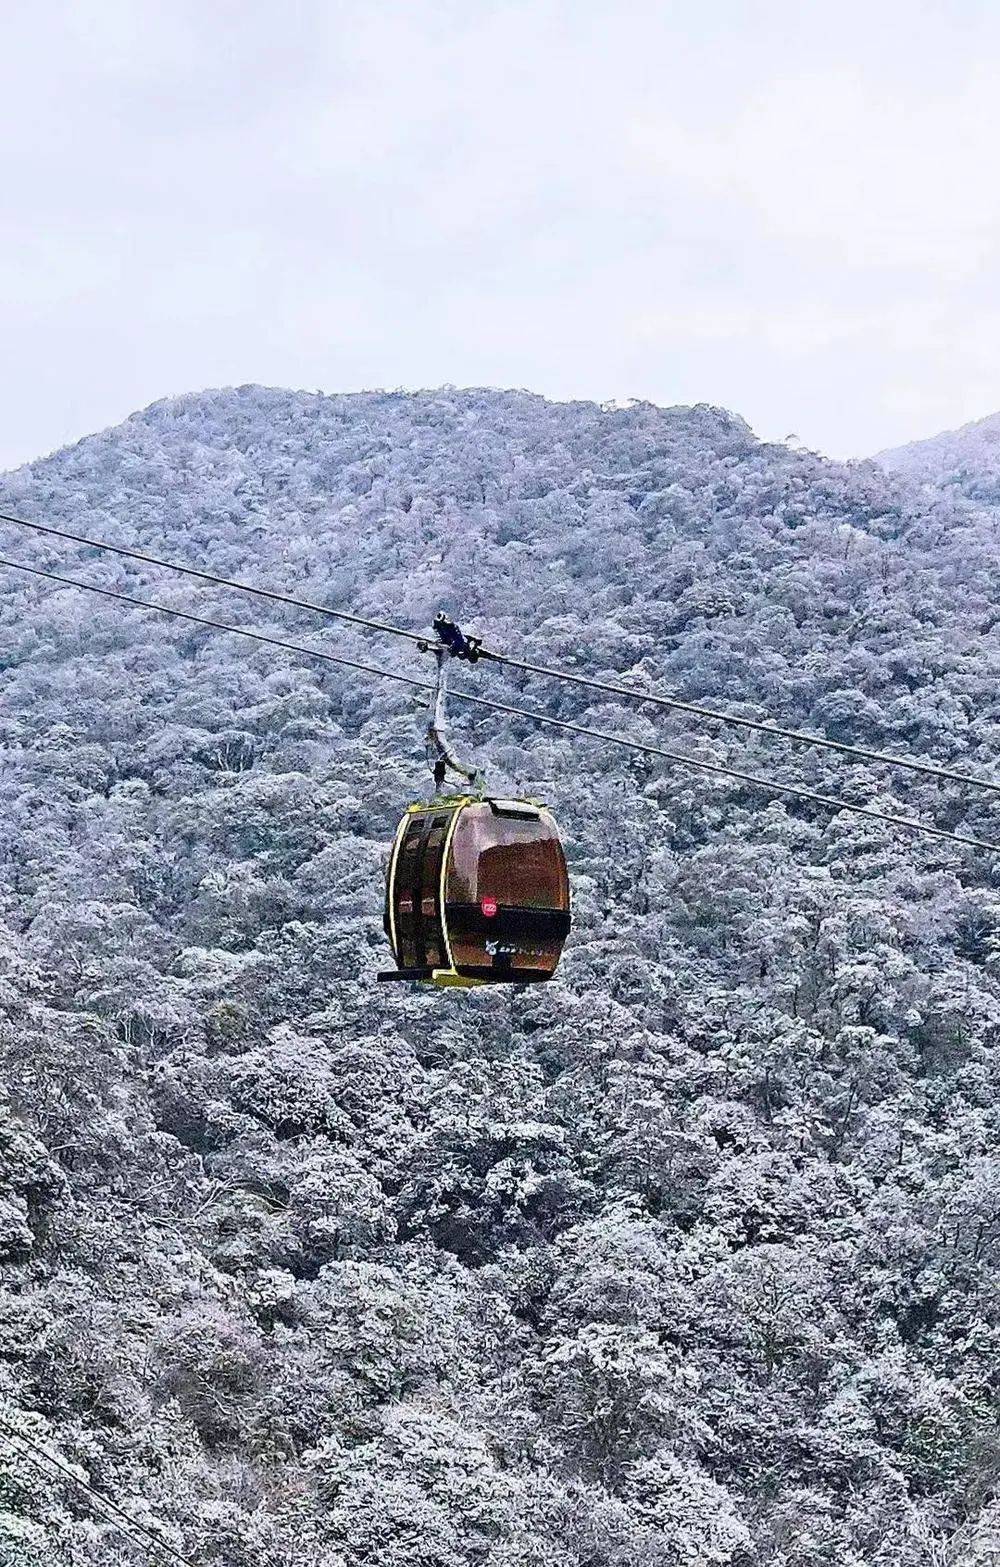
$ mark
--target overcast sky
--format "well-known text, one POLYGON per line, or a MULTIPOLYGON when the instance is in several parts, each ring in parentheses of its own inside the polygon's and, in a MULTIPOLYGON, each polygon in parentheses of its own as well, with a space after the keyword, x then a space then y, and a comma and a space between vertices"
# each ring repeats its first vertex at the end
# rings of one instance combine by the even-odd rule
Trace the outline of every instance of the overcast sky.
POLYGON ((529 0, 404 0, 196 0, 14 0, 3 8, 0 301, 4 355, 0 467, 39 455, 169 393, 251 381, 329 391, 444 383, 525 386, 552 396, 716 402, 736 410, 769 439, 791 434, 834 455, 862 455, 1000 409, 1000 4, 960 0, 529 0))

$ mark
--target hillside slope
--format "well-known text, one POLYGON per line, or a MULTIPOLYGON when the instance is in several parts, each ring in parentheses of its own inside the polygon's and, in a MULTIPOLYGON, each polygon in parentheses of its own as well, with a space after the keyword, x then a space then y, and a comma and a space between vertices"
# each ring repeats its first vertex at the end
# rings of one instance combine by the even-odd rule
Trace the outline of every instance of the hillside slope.
POLYGON ((889 472, 898 473, 919 483, 956 489, 977 500, 993 504, 1000 502, 1000 414, 994 414, 951 431, 878 454, 875 461, 889 472))
MULTIPOLYGON (((455 725, 501 786, 545 793, 565 825, 578 922, 558 980, 540 992, 429 996, 377 985, 384 851, 401 804, 426 791, 419 713, 406 689, 3 570, 0 628, 0 1417, 37 1436, 206 1567, 703 1567, 859 1567, 985 1562, 998 1528, 1000 1303, 1000 902, 994 866, 962 851, 471 709, 455 725)), ((6 478, 4 508, 422 629, 441 606, 496 643, 537 660, 608 672, 859 742, 1000 776, 999 578, 994 524, 956 495, 918 496, 872 465, 843 466, 758 443, 740 419, 715 409, 609 408, 486 391, 322 397, 249 387, 170 400, 6 478)), ((542 709, 998 839, 998 810, 989 794, 911 778, 479 668, 461 680, 542 709)), ((0 554, 412 672, 421 659, 404 646, 5 529, 0 554)), ((151 1559, 96 1516, 69 1481, 52 1484, 0 1445, 0 1539, 11 1563, 108 1567, 151 1559)))

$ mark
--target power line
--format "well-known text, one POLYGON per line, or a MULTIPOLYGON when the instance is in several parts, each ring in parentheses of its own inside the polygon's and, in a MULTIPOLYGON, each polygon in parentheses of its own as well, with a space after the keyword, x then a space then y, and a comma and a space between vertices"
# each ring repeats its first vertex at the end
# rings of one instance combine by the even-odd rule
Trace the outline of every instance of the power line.
MULTIPOLYGON (((838 754, 1000 794, 1000 782, 917 759, 853 745, 730 712, 550 666, 536 664, 482 647, 478 655, 485 660, 527 673, 562 681, 628 700, 647 703, 669 711, 683 712, 698 718, 738 727, 795 744, 828 750, 838 754)), ((95 539, 32 520, 0 512, 0 521, 59 539, 185 575, 201 581, 408 640, 418 644, 427 638, 393 624, 219 575, 104 540, 95 539)))
POLYGON ((176 1549, 158 1533, 121 1507, 112 1499, 75 1473, 73 1469, 0 1418, 0 1428, 8 1439, 21 1445, 16 1450, 50 1480, 54 1469, 87 1493, 112 1515, 111 1522, 124 1534, 145 1549, 144 1536, 151 1541, 169 1558, 185 1567, 197 1567, 193 1560, 176 1549))
MULTIPOLYGON (((938 839, 993 853, 1000 853, 1000 845, 966 835, 953 833, 918 820, 849 803, 827 795, 715 763, 707 762, 665 748, 634 741, 624 736, 563 720, 453 688, 449 695, 458 700, 644 754, 658 756, 687 769, 728 777, 765 791, 799 798, 837 812, 844 811, 938 839)), ((397 672, 177 609, 0 557, 0 565, 64 585, 168 616, 351 669, 382 679, 392 680, 421 691, 435 692, 435 685, 397 672)))

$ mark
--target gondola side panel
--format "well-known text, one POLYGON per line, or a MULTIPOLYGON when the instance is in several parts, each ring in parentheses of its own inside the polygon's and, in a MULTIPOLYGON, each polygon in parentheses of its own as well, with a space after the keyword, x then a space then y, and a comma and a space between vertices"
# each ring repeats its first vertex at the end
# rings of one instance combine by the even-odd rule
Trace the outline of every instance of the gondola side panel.
POLYGON ((565 859, 555 821, 544 808, 505 813, 488 800, 467 806, 456 824, 445 869, 446 919, 453 962, 457 969, 501 979, 521 973, 533 979, 548 978, 555 971, 569 927, 569 886, 565 859))

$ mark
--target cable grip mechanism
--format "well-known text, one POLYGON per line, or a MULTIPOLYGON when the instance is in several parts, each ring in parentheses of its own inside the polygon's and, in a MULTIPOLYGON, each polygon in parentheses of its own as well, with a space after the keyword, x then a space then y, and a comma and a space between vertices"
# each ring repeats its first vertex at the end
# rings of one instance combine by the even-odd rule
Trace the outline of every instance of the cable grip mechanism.
POLYGON ((463 633, 455 621, 442 612, 438 612, 433 622, 434 630, 439 640, 448 650, 451 656, 473 663, 483 656, 482 641, 480 637, 463 633))

